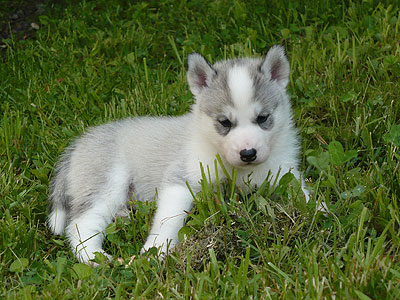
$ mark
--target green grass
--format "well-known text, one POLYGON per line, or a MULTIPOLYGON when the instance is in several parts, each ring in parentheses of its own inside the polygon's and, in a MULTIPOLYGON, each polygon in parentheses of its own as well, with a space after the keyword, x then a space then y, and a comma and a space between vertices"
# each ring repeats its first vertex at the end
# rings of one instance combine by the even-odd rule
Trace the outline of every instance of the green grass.
POLYGON ((0 80, 0 245, 0 299, 103 299, 153 298, 310 299, 400 299, 400 153, 400 8, 389 1, 304 1, 298 4, 284 1, 206 1, 111 1, 99 0, 49 4, 38 22, 40 27, 34 40, 8 39, 1 55, 0 80), (228 57, 265 54, 271 45, 280 43, 283 38, 286 42, 292 70, 290 88, 296 121, 302 136, 303 155, 302 169, 315 198, 308 205, 297 195, 298 183, 288 175, 279 182, 273 194, 267 183, 248 196, 229 182, 216 186, 213 193, 205 170, 202 193, 196 195, 195 208, 181 234, 188 237, 167 260, 160 262, 150 253, 144 256, 138 255, 149 228, 154 204, 137 203, 137 210, 127 218, 119 218, 107 228, 108 236, 105 246, 109 253, 127 260, 133 255, 138 256, 128 268, 116 263, 93 268, 76 262, 65 238, 52 235, 46 225, 48 183, 58 156, 72 140, 90 126, 130 116, 143 115, 179 115, 189 110, 192 99, 185 80, 186 57, 193 51, 200 52, 213 62, 228 57), (326 217, 315 211, 315 203, 325 200, 331 213, 326 217))

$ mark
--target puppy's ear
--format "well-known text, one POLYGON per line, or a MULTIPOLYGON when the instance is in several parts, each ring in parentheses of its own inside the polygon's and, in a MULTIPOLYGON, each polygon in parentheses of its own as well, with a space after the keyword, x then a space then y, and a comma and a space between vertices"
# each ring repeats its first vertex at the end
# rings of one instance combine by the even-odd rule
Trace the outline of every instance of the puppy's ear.
POLYGON ((287 58, 285 54, 285 50, 283 46, 279 45, 274 45, 276 46, 271 47, 263 61, 261 67, 261 72, 265 74, 265 75, 269 80, 274 81, 280 85, 281 87, 286 88, 289 81, 290 66, 287 58))
POLYGON ((208 86, 216 72, 212 67, 210 63, 201 55, 197 53, 193 53, 188 56, 188 65, 187 78, 191 91, 195 96, 201 93, 202 90, 208 86))

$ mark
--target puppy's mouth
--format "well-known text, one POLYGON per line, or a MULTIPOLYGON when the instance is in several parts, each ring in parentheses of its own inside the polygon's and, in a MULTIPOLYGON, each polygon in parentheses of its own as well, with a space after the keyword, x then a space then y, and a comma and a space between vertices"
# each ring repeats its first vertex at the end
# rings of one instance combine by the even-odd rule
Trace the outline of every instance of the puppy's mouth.
POLYGON ((240 167, 243 168, 255 166, 261 163, 261 162, 257 160, 252 160, 254 161, 240 161, 240 163, 236 165, 236 167, 240 167))

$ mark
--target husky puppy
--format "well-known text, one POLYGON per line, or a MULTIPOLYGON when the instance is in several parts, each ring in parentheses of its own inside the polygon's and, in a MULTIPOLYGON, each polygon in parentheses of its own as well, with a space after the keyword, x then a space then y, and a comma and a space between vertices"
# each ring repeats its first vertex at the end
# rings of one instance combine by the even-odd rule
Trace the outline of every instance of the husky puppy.
MULTIPOLYGON (((195 103, 188 114, 177 117, 142 117, 127 119, 91 128, 65 151, 59 162, 50 186, 50 198, 51 210, 48 222, 51 229, 56 235, 66 233, 74 253, 81 262, 90 263, 97 251, 105 254, 102 244, 106 227, 125 206, 131 194, 142 200, 154 200, 157 191, 157 208, 150 233, 141 252, 157 246, 161 255, 178 243, 178 232, 183 225, 187 213, 192 207, 192 196, 186 185, 187 182, 196 193, 200 190, 201 169, 200 164, 213 170, 215 157, 219 154, 226 168, 230 170, 234 167, 238 172, 238 185, 242 184, 250 178, 252 185, 261 185, 270 171, 274 178, 289 171, 299 178, 298 164, 299 144, 297 132, 293 124, 290 102, 286 90, 289 79, 289 65, 283 46, 273 46, 264 58, 246 58, 220 61, 212 65, 198 53, 189 54, 187 78, 195 103)), ((308 200, 308 191, 302 188, 308 200)), ((221 178, 224 172, 218 172, 221 178)))

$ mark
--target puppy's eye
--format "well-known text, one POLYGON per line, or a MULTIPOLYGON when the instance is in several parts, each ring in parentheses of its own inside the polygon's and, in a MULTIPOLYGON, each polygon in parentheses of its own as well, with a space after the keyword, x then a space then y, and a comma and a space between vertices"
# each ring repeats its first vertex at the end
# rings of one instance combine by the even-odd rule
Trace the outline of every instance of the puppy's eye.
POLYGON ((232 124, 230 120, 228 119, 224 119, 222 120, 218 120, 219 123, 224 127, 228 128, 232 127, 232 124))
POLYGON ((266 115, 259 115, 256 120, 257 124, 261 124, 265 123, 268 119, 270 115, 268 114, 266 115))

